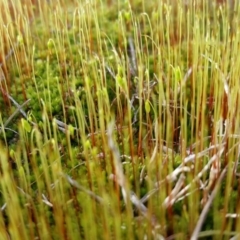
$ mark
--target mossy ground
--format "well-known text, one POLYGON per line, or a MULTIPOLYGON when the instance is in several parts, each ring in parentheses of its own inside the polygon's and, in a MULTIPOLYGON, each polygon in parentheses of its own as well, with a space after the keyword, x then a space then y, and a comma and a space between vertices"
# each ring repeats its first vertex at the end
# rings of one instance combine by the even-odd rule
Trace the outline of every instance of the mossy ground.
POLYGON ((8 26, 15 34, 8 34, 1 28, 11 42, 13 54, 6 62, 0 97, 1 115, 1 192, 0 239, 27 239, 185 239, 199 237, 215 239, 228 239, 230 235, 236 235, 240 228, 238 217, 239 209, 238 169, 239 151, 239 80, 240 62, 238 58, 239 43, 238 22, 240 11, 237 3, 232 9, 226 4, 220 5, 214 2, 207 4, 197 1, 192 4, 188 3, 164 1, 159 3, 136 1, 72 1, 68 5, 60 1, 56 4, 46 3, 37 5, 36 15, 29 24, 23 24, 23 31, 15 22, 8 26), (203 222, 199 221, 206 207, 211 200, 211 196, 215 196, 203 222), (196 230, 199 223, 201 232, 196 230))

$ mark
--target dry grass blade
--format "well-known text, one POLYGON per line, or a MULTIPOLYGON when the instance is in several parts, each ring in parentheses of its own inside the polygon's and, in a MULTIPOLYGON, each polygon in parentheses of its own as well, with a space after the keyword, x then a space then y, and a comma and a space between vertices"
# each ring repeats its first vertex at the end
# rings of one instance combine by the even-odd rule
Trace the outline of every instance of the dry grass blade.
POLYGON ((134 45, 134 42, 132 37, 130 37, 128 38, 129 48, 129 53, 131 62, 130 67, 130 69, 132 76, 137 76, 137 66, 136 53, 134 45))
POLYGON ((222 171, 214 188, 214 189, 211 194, 206 204, 203 209, 199 218, 199 220, 194 230, 190 239, 193 240, 198 239, 198 235, 200 231, 210 207, 217 193, 222 181, 223 180, 225 176, 227 171, 227 167, 225 167, 222 171))
POLYGON ((121 190, 124 198, 125 203, 127 203, 130 198, 130 194, 125 177, 123 171, 121 161, 121 156, 115 144, 113 139, 114 121, 111 121, 111 123, 109 123, 107 135, 108 137, 108 144, 111 151, 113 155, 115 169, 116 175, 116 179, 117 183, 121 186, 121 190))
POLYGON ((164 206, 162 207, 168 208, 168 207, 173 205, 173 204, 176 199, 175 199, 177 194, 179 193, 184 183, 185 179, 185 178, 184 174, 181 174, 174 188, 170 194, 164 201, 162 205, 164 206))
POLYGON ((104 204, 104 199, 103 199, 100 197, 96 195, 96 194, 80 185, 78 182, 73 179, 68 175, 64 174, 63 177, 74 187, 82 191, 87 194, 92 198, 98 202, 99 203, 104 204))
POLYGON ((229 239, 230 240, 238 240, 240 238, 240 234, 236 234, 235 236, 229 239))
MULTIPOLYGON (((23 107, 27 105, 30 101, 30 99, 29 99, 26 101, 21 105, 17 104, 17 108, 12 115, 8 118, 4 124, 4 128, 6 128, 17 114, 20 112, 24 115, 25 118, 27 118, 27 116, 25 112, 23 111, 23 107)), ((0 129, 0 133, 4 130, 0 129)))
MULTIPOLYGON (((131 202, 138 210, 144 217, 149 218, 148 211, 148 210, 144 205, 140 199, 136 196, 136 194, 129 190, 123 170, 121 162, 120 154, 118 149, 114 142, 113 137, 114 121, 113 121, 109 124, 108 129, 108 144, 114 158, 114 162, 116 174, 115 178, 117 182, 120 186, 126 203, 130 200, 131 202)), ((153 214, 150 218, 151 222, 155 228, 159 228, 160 226, 155 216, 153 214)))
POLYGON ((177 195, 173 202, 177 200, 179 198, 185 195, 188 191, 193 183, 200 180, 204 173, 208 170, 209 170, 213 163, 215 161, 219 159, 223 153, 225 148, 224 149, 224 145, 223 147, 218 150, 218 151, 209 161, 197 175, 191 182, 190 184, 189 184, 180 191, 177 195))

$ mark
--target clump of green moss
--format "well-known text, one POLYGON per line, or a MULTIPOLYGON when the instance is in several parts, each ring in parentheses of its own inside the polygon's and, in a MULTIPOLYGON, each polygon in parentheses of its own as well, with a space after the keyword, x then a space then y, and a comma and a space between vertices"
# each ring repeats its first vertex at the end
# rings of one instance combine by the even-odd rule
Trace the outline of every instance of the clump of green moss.
MULTIPOLYGON (((176 238, 183 239, 203 235, 209 236, 229 234, 234 235, 239 229, 238 219, 233 221, 231 213, 238 213, 238 196, 236 168, 239 154, 239 138, 236 125, 239 121, 239 92, 236 88, 239 80, 239 62, 236 54, 239 43, 238 35, 234 34, 226 6, 197 4, 187 6, 180 2, 173 4, 169 2, 150 3, 136 0, 122 2, 102 1, 72 2, 69 8, 60 1, 55 6, 38 4, 41 10, 39 16, 26 33, 16 37, 17 44, 14 48, 14 56, 8 61, 9 77, 9 96, 16 101, 8 110, 1 110, 1 138, 4 143, 0 148, 0 179, 2 196, 0 200, 4 214, 0 222, 5 239, 9 233, 14 239, 45 239, 47 235, 52 239, 99 239, 176 238), (201 222, 201 216, 206 213, 205 221, 201 222), (225 180, 218 182, 219 177, 223 178, 225 172, 225 180), (211 200, 213 205, 205 210, 211 200), (202 232, 197 229, 199 224, 202 232), (9 129, 5 129, 6 122, 9 129)), ((232 21, 240 15, 237 6, 232 21)))

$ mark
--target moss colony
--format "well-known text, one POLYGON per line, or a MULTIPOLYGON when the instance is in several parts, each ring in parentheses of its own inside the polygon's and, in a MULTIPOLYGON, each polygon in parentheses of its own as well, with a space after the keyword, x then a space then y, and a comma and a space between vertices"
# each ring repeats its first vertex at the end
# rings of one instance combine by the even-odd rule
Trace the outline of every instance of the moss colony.
POLYGON ((240 135, 239 90, 240 61, 238 56, 240 39, 239 34, 240 9, 237 2, 233 5, 217 1, 150 1, 140 0, 124 1, 56 1, 16 1, 1 1, 5 11, 0 20, 1 41, 0 120, 0 239, 188 239, 222 239, 237 238, 240 230, 239 213, 238 168, 240 135), (11 2, 10 11, 6 10, 11 2))

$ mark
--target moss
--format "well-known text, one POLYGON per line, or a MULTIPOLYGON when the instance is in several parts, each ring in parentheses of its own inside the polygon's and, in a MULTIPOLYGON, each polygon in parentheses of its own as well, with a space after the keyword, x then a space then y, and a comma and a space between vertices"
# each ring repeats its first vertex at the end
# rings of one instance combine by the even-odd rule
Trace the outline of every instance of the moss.
MULTIPOLYGON (((75 2, 77 8, 69 8, 70 14, 66 14, 60 2, 53 5, 39 5, 43 11, 26 33, 15 37, 19 44, 14 49, 14 56, 7 62, 8 76, 7 80, 9 93, 20 105, 30 98, 31 102, 23 108, 27 118, 18 113, 10 122, 6 131, 7 142, 2 131, 0 136, 5 146, 0 146, 1 170, 1 204, 8 203, 6 226, 10 223, 15 227, 13 215, 18 217, 26 226, 23 230, 26 236, 46 238, 47 233, 53 239, 105 239, 112 238, 121 239, 130 238, 141 239, 145 236, 150 239, 154 237, 153 232, 158 231, 148 217, 161 223, 160 233, 165 237, 190 238, 203 208, 201 204, 204 184, 209 181, 209 168, 197 182, 196 177, 210 161, 219 148, 208 150, 209 146, 220 144, 224 147, 224 161, 230 164, 237 153, 236 147, 237 143, 224 137, 217 127, 218 121, 223 118, 234 125, 233 119, 239 120, 238 93, 231 89, 239 82, 238 61, 233 54, 238 46, 238 36, 229 39, 225 7, 220 18, 221 9, 216 6, 209 10, 206 6, 184 6, 161 3, 150 3, 136 0, 131 2, 125 1, 75 2), (195 167, 188 172, 183 172, 185 179, 178 192, 189 185, 186 195, 164 210, 164 200, 174 192, 180 174, 171 180, 171 175, 190 154, 196 154, 196 158, 191 160, 185 167, 195 167), (125 180, 128 191, 133 191, 140 198, 149 194, 148 202, 144 203, 149 216, 141 218, 132 215, 141 215, 136 206, 124 201, 122 185, 125 180), (115 116, 114 137, 109 136, 109 122, 113 115, 115 116), (124 180, 118 179, 121 174, 115 162, 123 165, 124 180), (15 203, 22 211, 10 212, 14 204, 8 199, 16 199, 15 203), (147 169, 142 183, 139 179, 143 169, 147 169), (227 85, 230 89, 228 95, 224 97, 227 85), (230 65, 235 60, 234 71, 230 65), (205 154, 200 159, 198 154, 205 154), (186 22, 183 16, 187 16, 186 22)), ((222 181, 220 190, 211 207, 202 228, 202 232, 214 229, 223 231, 235 230, 235 222, 225 218, 225 212, 238 212, 235 208, 239 198, 236 177, 230 181, 229 175, 227 180, 222 181), (224 219, 217 218, 220 214, 224 219)), ((2 126, 17 108, 16 104, 1 110, 2 126)), ((0 95, 0 107, 5 104, 3 95, 0 95)), ((235 128, 228 132, 234 132, 235 128)))

